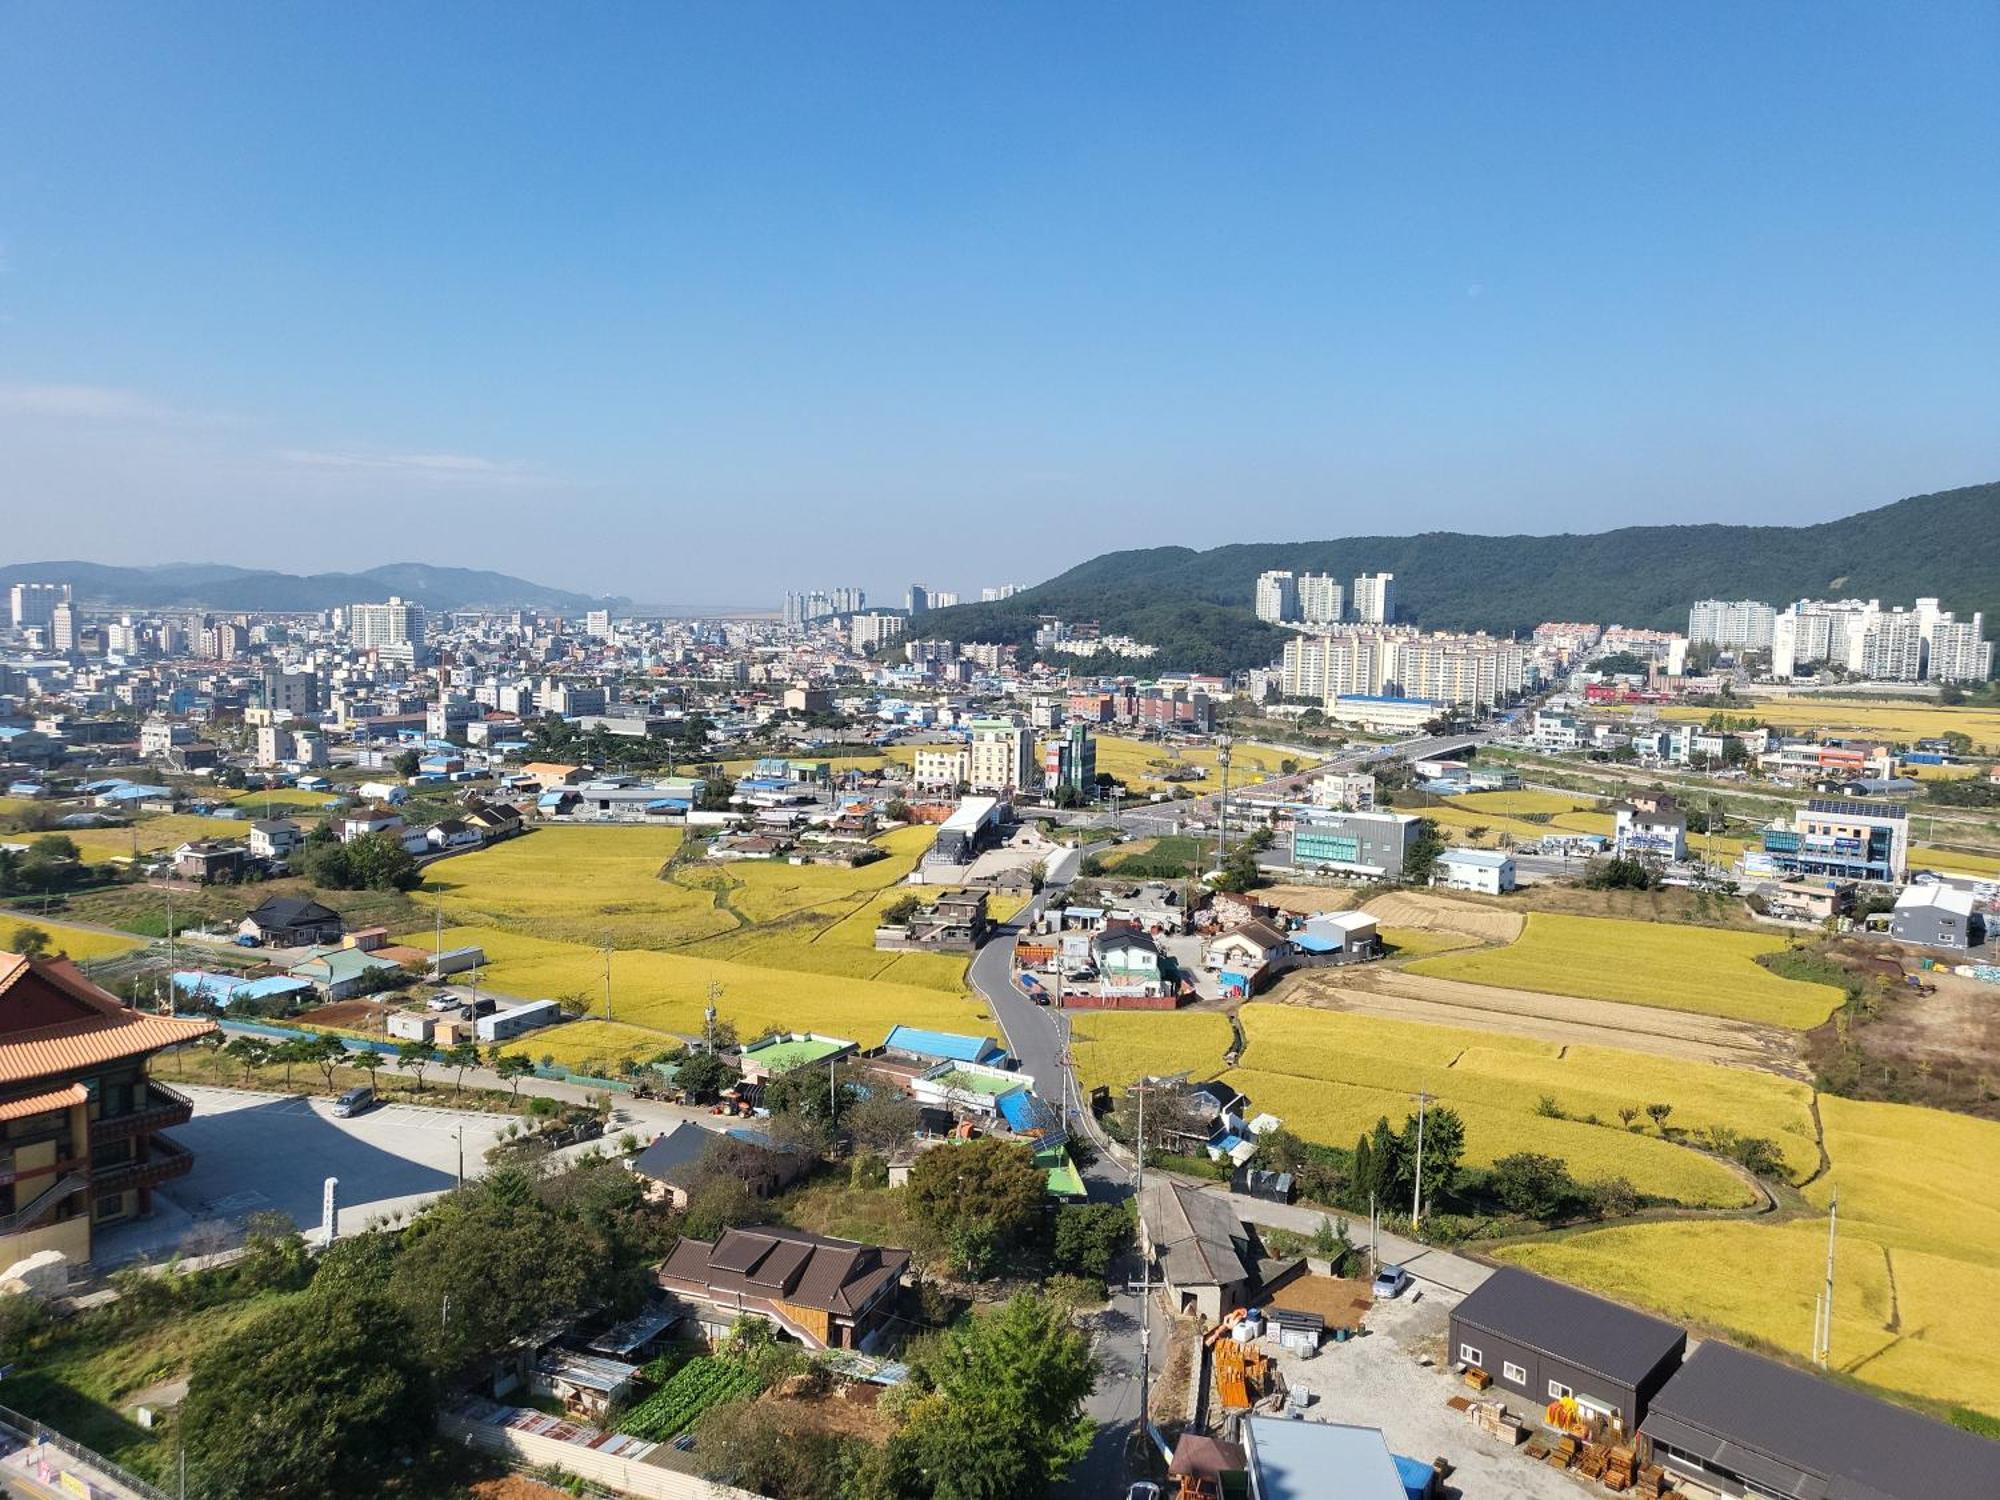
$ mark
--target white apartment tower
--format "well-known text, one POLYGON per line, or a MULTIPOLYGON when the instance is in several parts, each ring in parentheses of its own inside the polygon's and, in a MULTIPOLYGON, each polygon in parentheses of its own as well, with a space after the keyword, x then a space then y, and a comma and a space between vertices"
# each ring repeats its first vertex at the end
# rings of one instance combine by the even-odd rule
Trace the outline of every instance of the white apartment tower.
POLYGON ((349 612, 350 639, 357 650, 375 650, 385 658, 417 664, 426 658, 427 618, 422 605, 393 596, 385 603, 362 603, 351 606, 349 612))
POLYGON ((1256 615, 1261 620, 1272 623, 1299 620, 1299 596, 1296 577, 1290 570, 1274 570, 1261 573, 1256 582, 1254 601, 1256 615))
POLYGON ((1771 605, 1753 600, 1726 601, 1718 599, 1699 600, 1690 608, 1688 638, 1693 645, 1707 644, 1727 649, 1767 650, 1772 648, 1776 612, 1771 605))
POLYGON ((1358 575, 1354 580, 1352 598, 1353 615, 1358 622, 1369 624, 1386 624, 1394 621, 1396 610, 1396 597, 1393 573, 1386 573, 1358 575))
POLYGON ((1976 611, 1968 621, 1958 621, 1947 615, 1932 626, 1927 676, 1932 680, 1943 682, 1982 682, 1992 674, 1992 644, 1983 638, 1983 615, 1976 611))
POLYGON ((1345 589, 1339 580, 1330 574, 1301 573, 1296 582, 1298 619, 1307 624, 1332 624, 1340 622, 1344 617, 1345 589))

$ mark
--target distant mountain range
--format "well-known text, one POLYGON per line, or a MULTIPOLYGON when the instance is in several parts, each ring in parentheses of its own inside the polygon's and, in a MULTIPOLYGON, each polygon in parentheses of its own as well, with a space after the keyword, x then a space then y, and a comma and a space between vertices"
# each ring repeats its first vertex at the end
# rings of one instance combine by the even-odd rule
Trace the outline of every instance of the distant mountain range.
POLYGON ((436 611, 473 608, 527 608, 568 614, 629 604, 624 598, 603 598, 552 588, 498 572, 414 563, 390 563, 360 572, 299 575, 216 564, 164 564, 146 567, 121 567, 78 561, 53 561, 0 566, 0 587, 14 582, 71 583, 78 601, 97 605, 161 608, 187 607, 221 611, 315 611, 361 602, 379 602, 393 594, 436 611))
POLYGON ((1711 525, 1629 527, 1595 534, 1489 536, 1447 532, 1296 543, 1233 544, 1204 551, 1164 547, 1106 553, 1002 602, 960 605, 924 616, 920 632, 948 640, 1029 643, 1041 615, 1090 622, 1162 648, 1146 665, 1222 672, 1275 660, 1289 634, 1257 620, 1252 609, 1255 580, 1265 570, 1331 572, 1349 586, 1357 574, 1388 571, 1396 577, 1399 617, 1427 627, 1519 632, 1553 619, 1685 629, 1690 603, 1701 598, 1753 598, 1781 605, 1802 597, 1878 597, 1886 604, 1935 595, 1948 608, 2000 618, 2000 483, 1909 498, 1835 521, 1799 527, 1711 525))

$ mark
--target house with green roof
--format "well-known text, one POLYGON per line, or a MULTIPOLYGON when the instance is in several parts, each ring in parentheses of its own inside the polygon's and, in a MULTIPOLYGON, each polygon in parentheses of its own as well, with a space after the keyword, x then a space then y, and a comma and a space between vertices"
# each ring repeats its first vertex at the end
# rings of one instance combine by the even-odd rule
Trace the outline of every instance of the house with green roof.
POLYGON ((744 1046, 740 1051, 739 1062, 744 1082, 751 1084, 761 1084, 801 1067, 826 1064, 858 1053, 856 1042, 812 1033, 781 1033, 744 1046))

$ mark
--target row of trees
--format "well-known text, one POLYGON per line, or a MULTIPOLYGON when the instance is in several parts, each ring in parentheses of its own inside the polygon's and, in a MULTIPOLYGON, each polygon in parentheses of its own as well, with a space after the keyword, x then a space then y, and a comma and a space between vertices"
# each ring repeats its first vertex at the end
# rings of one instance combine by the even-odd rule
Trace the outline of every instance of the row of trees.
POLYGON ((546 1178, 525 1167, 504 1166, 442 1199, 398 1234, 370 1233, 339 1242, 312 1264, 304 1293, 246 1320, 196 1358, 180 1418, 192 1489, 217 1500, 322 1495, 337 1487, 370 1494, 430 1444, 438 1390, 478 1374, 490 1359, 545 1322, 599 1309, 612 1316, 638 1309, 648 1274, 672 1239, 666 1220, 645 1206, 637 1181, 618 1164, 598 1161, 546 1178))

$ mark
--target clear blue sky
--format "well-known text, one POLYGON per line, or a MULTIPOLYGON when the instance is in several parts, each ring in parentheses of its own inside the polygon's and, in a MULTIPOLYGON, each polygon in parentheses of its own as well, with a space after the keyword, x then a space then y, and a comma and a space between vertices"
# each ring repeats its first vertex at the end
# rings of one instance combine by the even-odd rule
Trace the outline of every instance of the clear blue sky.
POLYGON ((42 0, 0 7, 0 551, 5 559, 212 560, 308 568, 409 559, 482 565, 655 602, 768 602, 783 588, 858 582, 877 594, 1041 577, 1108 547, 1447 529, 1546 531, 1677 520, 1825 518, 1915 492, 2000 478, 2000 8, 1990 4, 1355 5, 103 4, 42 0))

